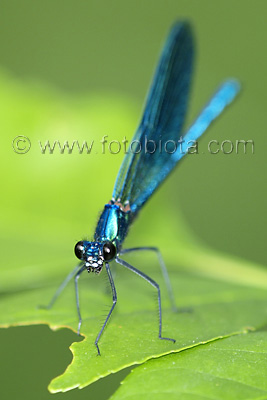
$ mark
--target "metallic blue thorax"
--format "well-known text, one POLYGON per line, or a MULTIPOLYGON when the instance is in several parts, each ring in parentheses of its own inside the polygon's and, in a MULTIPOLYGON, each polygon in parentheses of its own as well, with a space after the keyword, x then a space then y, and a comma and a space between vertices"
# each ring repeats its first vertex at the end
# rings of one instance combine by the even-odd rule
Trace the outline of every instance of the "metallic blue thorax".
POLYGON ((106 204, 102 213, 100 217, 95 231, 94 240, 97 242, 101 242, 110 241, 114 243, 118 249, 119 249, 128 231, 129 225, 131 221, 131 212, 126 212, 121 209, 118 205, 114 204, 106 204))

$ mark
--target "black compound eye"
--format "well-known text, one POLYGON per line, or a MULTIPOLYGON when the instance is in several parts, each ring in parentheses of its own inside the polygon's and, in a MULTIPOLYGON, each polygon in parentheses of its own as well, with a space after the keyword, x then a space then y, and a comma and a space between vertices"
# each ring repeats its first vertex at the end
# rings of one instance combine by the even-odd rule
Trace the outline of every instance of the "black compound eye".
POLYGON ((113 259, 116 255, 116 249, 115 245, 111 242, 106 242, 103 247, 103 256, 105 261, 109 261, 113 259))
POLYGON ((74 250, 76 257, 81 260, 83 258, 84 250, 84 245, 83 241, 78 241, 80 242, 76 243, 74 250))

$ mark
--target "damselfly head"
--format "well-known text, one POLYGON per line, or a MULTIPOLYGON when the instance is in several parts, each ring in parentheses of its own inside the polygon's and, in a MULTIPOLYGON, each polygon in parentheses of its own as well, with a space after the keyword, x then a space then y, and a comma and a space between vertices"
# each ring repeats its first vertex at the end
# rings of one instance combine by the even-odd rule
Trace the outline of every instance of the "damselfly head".
POLYGON ((75 246, 74 252, 77 258, 85 262, 85 266, 88 272, 100 273, 103 267, 104 262, 108 262, 115 258, 117 252, 115 245, 111 241, 99 242, 79 241, 75 246))

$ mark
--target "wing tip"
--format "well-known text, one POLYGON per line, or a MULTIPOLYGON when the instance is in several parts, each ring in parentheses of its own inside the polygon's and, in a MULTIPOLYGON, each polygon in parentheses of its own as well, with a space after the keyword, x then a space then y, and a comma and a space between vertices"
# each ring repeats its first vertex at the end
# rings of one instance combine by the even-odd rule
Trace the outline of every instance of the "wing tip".
POLYGON ((183 20, 176 20, 172 25, 170 29, 170 35, 176 35, 181 33, 181 31, 188 32, 186 33, 192 34, 192 26, 189 20, 183 19, 185 20, 181 19, 183 20))

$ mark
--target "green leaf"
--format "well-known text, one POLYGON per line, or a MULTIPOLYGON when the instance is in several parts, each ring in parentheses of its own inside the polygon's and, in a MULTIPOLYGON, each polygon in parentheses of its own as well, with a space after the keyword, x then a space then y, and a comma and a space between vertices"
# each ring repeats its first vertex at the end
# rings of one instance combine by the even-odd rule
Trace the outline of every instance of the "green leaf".
MULTIPOLYGON (((176 339, 176 345, 166 341, 161 341, 157 338, 158 326, 156 306, 153 290, 144 282, 128 272, 118 270, 116 283, 119 299, 119 304, 100 342, 101 356, 97 356, 94 341, 103 321, 103 306, 111 303, 100 288, 101 281, 95 277, 94 282, 83 279, 80 293, 82 304, 82 312, 84 320, 82 330, 85 340, 75 343, 71 347, 74 357, 73 361, 64 374, 52 381, 49 388, 53 392, 64 391, 77 387, 84 387, 100 378, 129 366, 142 363, 149 359, 161 356, 172 352, 176 352, 219 338, 260 327, 267 320, 266 291, 262 290, 237 286, 203 278, 180 272, 172 273, 171 277, 180 307, 191 307, 193 312, 174 313, 168 309, 168 302, 165 295, 163 305, 163 334, 176 339)), ((77 317, 75 306, 73 288, 69 287, 51 311, 35 309, 37 304, 48 302, 53 290, 49 289, 38 289, 6 296, 0 303, 1 326, 20 325, 47 323, 54 329, 61 327, 68 327, 73 330, 77 330, 77 317)), ((162 282, 158 273, 154 274, 157 281, 162 282)))
POLYGON ((154 360, 150 360, 132 371, 125 379, 121 386, 111 398, 112 400, 151 399, 164 400, 168 395, 168 399, 195 400, 209 399, 220 400, 226 400, 267 399, 267 382, 266 378, 267 368, 267 330, 251 333, 239 335, 210 343, 176 354, 171 355, 154 360))

